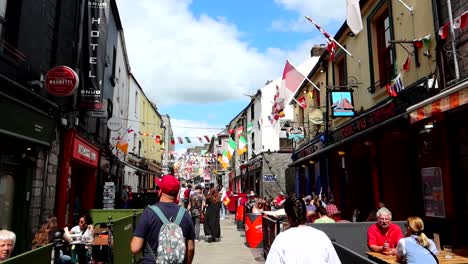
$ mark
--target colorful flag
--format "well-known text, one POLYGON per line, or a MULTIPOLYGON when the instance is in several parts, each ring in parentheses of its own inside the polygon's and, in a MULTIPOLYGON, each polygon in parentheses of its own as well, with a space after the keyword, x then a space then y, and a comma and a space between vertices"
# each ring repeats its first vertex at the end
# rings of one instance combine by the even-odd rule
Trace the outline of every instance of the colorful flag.
POLYGON ((309 17, 306 16, 306 19, 310 21, 311 23, 315 25, 318 30, 324 35, 327 40, 327 51, 329 52, 330 56, 330 61, 333 61, 334 59, 336 48, 336 43, 335 43, 333 38, 319 25, 313 20, 309 17))
POLYGON ((226 169, 227 168, 229 164, 229 159, 230 161, 228 154, 229 156, 228 151, 224 150, 220 160, 221 166, 222 164, 223 169, 226 169))
POLYGON ((431 34, 426 35, 425 38, 424 36, 422 40, 423 40, 424 47, 427 49, 429 49, 431 37, 431 34))
POLYGON ((202 137, 198 137, 199 142, 202 143, 203 143, 203 141, 202 137))
POLYGON ((234 134, 235 132, 235 130, 233 129, 229 129, 228 133, 230 134, 234 134))
POLYGON ((116 145, 116 148, 120 150, 126 155, 128 152, 128 143, 124 136, 122 139, 120 139, 116 145))
POLYGON ((298 98, 297 101, 299 104, 303 109, 307 108, 307 104, 306 99, 304 96, 302 96, 298 98))
POLYGON ((247 143, 246 139, 242 136, 239 137, 239 142, 238 151, 239 155, 241 155, 247 151, 247 143))
POLYGON ((247 126, 247 132, 248 134, 252 133, 253 129, 253 124, 252 123, 248 123, 247 126))
POLYGON ((468 23, 468 10, 461 15, 455 18, 453 24, 453 28, 456 29, 464 29, 468 23))
MULTIPOLYGON (((305 78, 287 59, 285 65, 283 72, 281 89, 279 90, 280 94, 276 102, 281 106, 280 101, 284 102, 287 100, 291 98, 296 91, 298 87, 302 84, 305 78)), ((284 109, 284 104, 283 102, 283 106, 278 108, 278 110, 284 109)))
POLYGON ((450 23, 447 23, 441 27, 438 32, 439 35, 442 40, 445 40, 448 36, 449 31, 449 27, 450 23))
POLYGON ((404 71, 408 71, 409 70, 410 62, 410 57, 409 54, 404 64, 403 65, 403 69, 404 71))
POLYGON ((157 144, 161 144, 161 137, 158 135, 155 136, 155 141, 157 144))
POLYGON ((348 26, 355 35, 357 35, 363 28, 360 5, 359 4, 359 0, 347 0, 346 10, 347 12, 347 24, 348 26))
POLYGON ((204 137, 208 144, 209 142, 210 144, 210 139, 206 134, 204 137))
POLYGON ((129 134, 135 131, 132 129, 128 129, 127 132, 129 134))
POLYGON ((175 145, 175 141, 174 137, 171 137, 171 142, 170 140, 171 145, 175 145))
POLYGON ((243 132, 244 128, 242 125, 241 127, 237 128, 237 136, 240 137, 243 132))
POLYGON ((179 144, 183 144, 183 140, 182 137, 178 137, 179 144))
POLYGON ((185 137, 186 141, 186 142, 190 144, 191 142, 190 137, 185 137))
POLYGON ((230 160, 233 156, 237 146, 235 142, 232 138, 229 138, 228 143, 228 157, 230 160))

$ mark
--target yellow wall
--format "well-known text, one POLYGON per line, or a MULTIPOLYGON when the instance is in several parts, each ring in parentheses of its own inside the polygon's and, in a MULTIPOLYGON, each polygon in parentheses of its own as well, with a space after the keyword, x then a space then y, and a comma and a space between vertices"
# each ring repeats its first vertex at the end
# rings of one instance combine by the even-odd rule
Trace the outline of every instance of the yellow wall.
MULTIPOLYGON (((401 70, 408 54, 400 45, 395 45, 396 61, 396 72, 401 71, 403 75, 402 79, 405 87, 407 87, 434 71, 436 66, 435 49, 435 41, 431 1, 427 0, 413 1, 414 5, 414 10, 412 15, 398 0, 391 0, 394 40, 413 40, 431 34, 431 42, 429 49, 432 56, 430 58, 422 55, 426 47, 418 48, 419 58, 421 66, 418 69, 415 64, 414 56, 410 56, 410 67, 408 73, 401 70)), ((381 88, 377 88, 372 95, 368 90, 371 85, 370 80, 368 35, 367 18, 370 13, 377 6, 380 1, 369 1, 367 5, 362 8, 363 24, 364 28, 357 36, 353 37, 348 36, 349 29, 337 40, 351 52, 356 57, 360 59, 360 64, 347 55, 346 62, 348 81, 351 76, 356 78, 358 82, 358 86, 354 91, 354 101, 356 110, 366 110, 388 97, 385 87, 381 88)), ((378 60, 377 51, 375 47, 376 43, 376 34, 371 23, 371 30, 373 47, 372 51, 373 55, 374 82, 379 81, 378 60)), ((333 119, 332 126, 335 127, 350 119, 348 118, 333 119)), ((332 82, 332 70, 333 64, 330 63, 328 67, 330 77, 329 81, 332 82)), ((413 51, 412 45, 405 45, 409 51, 413 51)), ((337 46, 338 53, 341 49, 337 46)), ((322 100, 322 104, 326 103, 322 100)))
POLYGON ((146 158, 160 162, 162 161, 162 150, 165 146, 162 144, 157 144, 154 137, 151 136, 152 134, 161 136, 161 141, 165 140, 164 139, 163 129, 161 127, 162 122, 161 116, 157 113, 148 99, 144 96, 142 96, 140 112, 140 133, 148 133, 149 135, 140 136, 142 143, 141 155, 146 158))

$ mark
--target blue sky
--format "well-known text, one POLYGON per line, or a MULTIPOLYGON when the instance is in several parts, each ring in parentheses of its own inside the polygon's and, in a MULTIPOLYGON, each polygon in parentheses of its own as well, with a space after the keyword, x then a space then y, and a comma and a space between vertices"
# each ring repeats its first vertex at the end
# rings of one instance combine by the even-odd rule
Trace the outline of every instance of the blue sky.
MULTIPOLYGON (((280 78, 286 58, 296 65, 306 60, 313 45, 325 43, 324 39, 314 26, 304 19, 304 14, 312 17, 333 36, 345 20, 345 0, 183 0, 117 0, 123 26, 129 59, 132 72, 142 86, 149 99, 156 103, 161 114, 170 114, 175 136, 192 137, 215 134, 220 130, 210 130, 205 128, 222 128, 248 105, 248 97, 243 94, 252 94, 264 86, 265 81, 280 78)), ((178 145, 177 150, 183 150, 188 145, 178 145)))

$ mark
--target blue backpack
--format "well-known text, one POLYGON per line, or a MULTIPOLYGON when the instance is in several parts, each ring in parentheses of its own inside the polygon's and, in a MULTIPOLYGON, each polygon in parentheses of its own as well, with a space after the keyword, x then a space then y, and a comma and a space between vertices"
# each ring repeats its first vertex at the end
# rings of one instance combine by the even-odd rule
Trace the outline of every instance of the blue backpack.
POLYGON ((153 210, 163 223, 160 230, 158 238, 157 256, 155 256, 153 251, 147 242, 147 247, 148 247, 156 263, 166 264, 170 264, 183 263, 185 256, 186 248, 185 243, 185 239, 180 224, 183 218, 185 212, 184 208, 180 207, 177 215, 175 221, 169 221, 159 207, 153 205, 149 207, 153 210))

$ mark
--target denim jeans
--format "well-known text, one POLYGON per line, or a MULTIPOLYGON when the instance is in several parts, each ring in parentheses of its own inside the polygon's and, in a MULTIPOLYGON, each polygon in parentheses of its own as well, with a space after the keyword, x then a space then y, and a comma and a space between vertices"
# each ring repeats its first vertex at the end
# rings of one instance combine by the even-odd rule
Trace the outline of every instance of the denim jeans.
POLYGON ((226 209, 224 204, 222 203, 221 202, 220 217, 222 219, 224 219, 226 215, 226 209))
POLYGON ((200 228, 200 216, 195 216, 197 217, 192 217, 192 221, 195 228, 195 239, 198 240, 199 240, 200 228))

